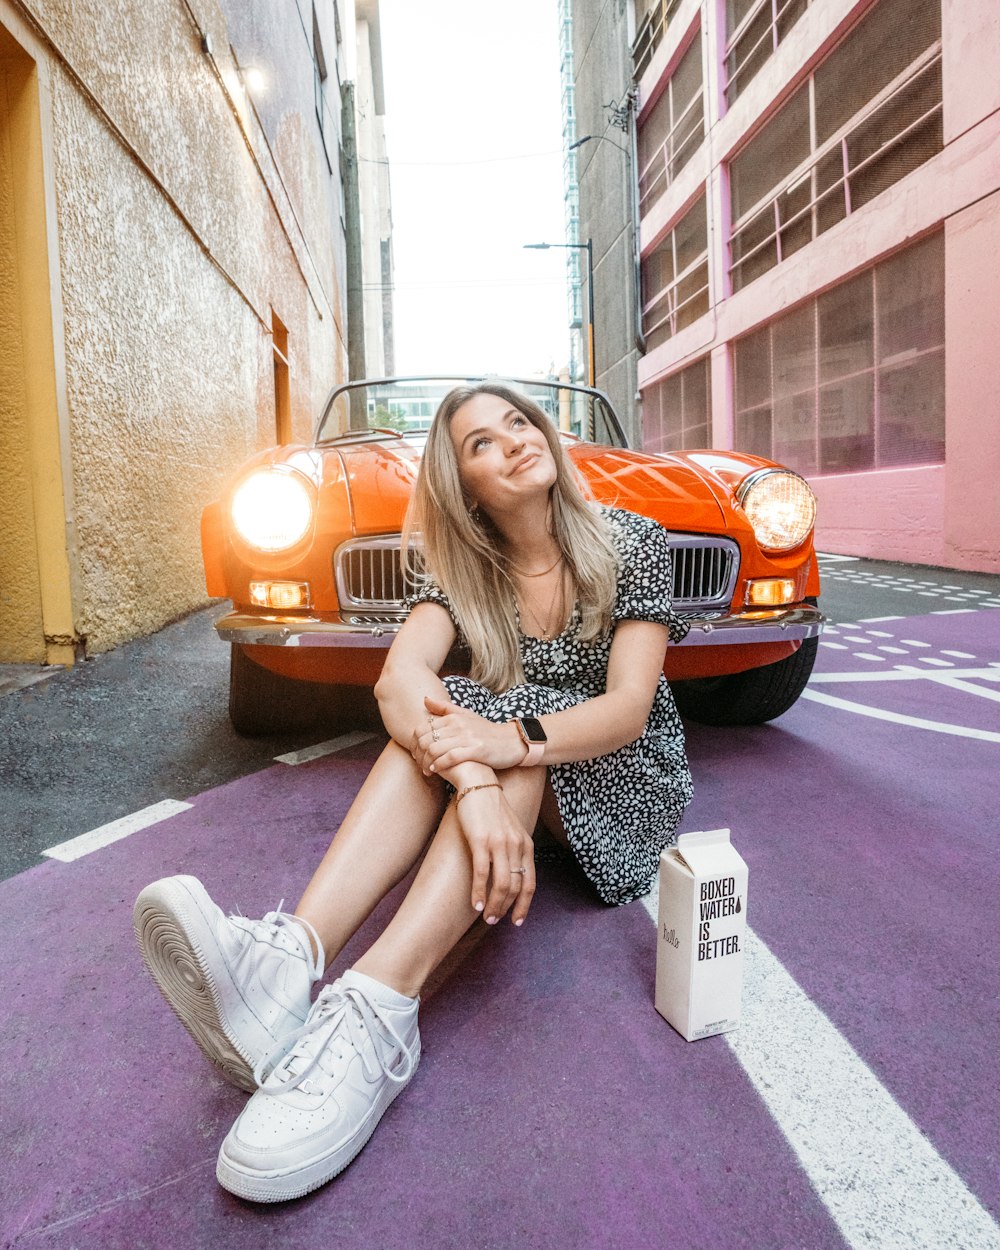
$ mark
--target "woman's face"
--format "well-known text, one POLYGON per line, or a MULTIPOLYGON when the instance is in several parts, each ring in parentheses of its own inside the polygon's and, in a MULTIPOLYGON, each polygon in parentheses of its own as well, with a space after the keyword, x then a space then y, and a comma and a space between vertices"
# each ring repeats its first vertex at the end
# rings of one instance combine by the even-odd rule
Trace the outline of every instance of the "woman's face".
POLYGON ((476 504, 495 519, 524 507, 525 503, 538 498, 546 498, 557 477, 556 465, 544 433, 502 397, 480 392, 460 406, 451 417, 450 434, 456 457, 461 481, 471 503, 476 504))

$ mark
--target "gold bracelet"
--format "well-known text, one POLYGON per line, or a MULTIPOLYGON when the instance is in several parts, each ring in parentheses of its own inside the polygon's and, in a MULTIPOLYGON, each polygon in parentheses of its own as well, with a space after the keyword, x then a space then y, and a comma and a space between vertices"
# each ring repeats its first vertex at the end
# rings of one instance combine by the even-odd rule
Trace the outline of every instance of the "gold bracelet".
POLYGON ((466 787, 459 792, 455 800, 456 809, 461 800, 472 792, 489 788, 502 788, 501 784, 496 781, 492 783, 483 783, 466 787))

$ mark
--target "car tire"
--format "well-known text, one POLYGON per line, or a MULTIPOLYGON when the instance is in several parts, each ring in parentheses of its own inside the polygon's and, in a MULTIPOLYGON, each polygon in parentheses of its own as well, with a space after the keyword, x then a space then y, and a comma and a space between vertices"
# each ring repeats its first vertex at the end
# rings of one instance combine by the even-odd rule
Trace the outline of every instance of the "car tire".
POLYGON ((229 719, 238 734, 250 737, 275 736, 326 727, 338 729, 382 729, 373 693, 367 687, 350 687, 302 681, 274 673, 253 661, 239 643, 231 645, 229 703, 229 719))
POLYGON ((786 712, 799 698, 811 675, 817 652, 819 639, 815 637, 805 640, 795 653, 775 663, 743 672, 716 677, 684 680, 670 683, 679 712, 687 719, 711 726, 736 726, 760 724, 772 720, 786 712))

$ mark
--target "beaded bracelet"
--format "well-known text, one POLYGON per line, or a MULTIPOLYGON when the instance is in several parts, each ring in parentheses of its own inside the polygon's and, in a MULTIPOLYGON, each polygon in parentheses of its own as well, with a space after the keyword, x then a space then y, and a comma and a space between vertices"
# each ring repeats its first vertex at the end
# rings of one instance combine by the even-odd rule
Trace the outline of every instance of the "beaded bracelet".
POLYGON ((475 791, 490 788, 503 788, 499 782, 483 783, 466 787, 459 792, 455 800, 455 804, 456 808, 463 798, 475 791))

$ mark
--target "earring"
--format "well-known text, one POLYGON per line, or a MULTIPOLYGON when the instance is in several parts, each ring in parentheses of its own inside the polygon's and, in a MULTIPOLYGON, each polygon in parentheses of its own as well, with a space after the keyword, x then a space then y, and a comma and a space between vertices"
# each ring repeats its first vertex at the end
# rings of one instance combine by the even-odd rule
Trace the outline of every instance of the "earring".
POLYGON ((482 523, 482 517, 480 512, 478 503, 473 503, 467 510, 467 514, 472 522, 477 525, 482 523))

